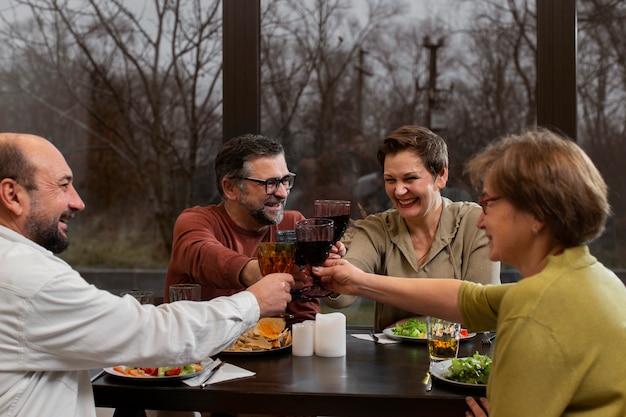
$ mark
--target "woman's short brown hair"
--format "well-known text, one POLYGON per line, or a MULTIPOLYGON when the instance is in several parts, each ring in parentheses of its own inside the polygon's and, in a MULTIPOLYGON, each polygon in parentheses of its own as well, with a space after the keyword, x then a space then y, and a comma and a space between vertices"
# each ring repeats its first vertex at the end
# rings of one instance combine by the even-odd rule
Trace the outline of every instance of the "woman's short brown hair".
POLYGON ((424 165, 434 177, 438 176, 444 168, 448 167, 448 150, 445 141, 427 128, 415 125, 406 125, 397 129, 386 137, 380 145, 378 150, 377 157, 380 166, 384 171, 384 163, 386 155, 394 155, 405 150, 413 150, 420 158, 424 165))
POLYGON ((540 129, 522 134, 505 136, 472 158, 465 167, 475 188, 481 189, 487 176, 494 195, 505 198, 517 209, 528 212, 548 225, 557 239, 568 247, 588 242, 598 237, 603 231, 610 209, 607 197, 607 186, 600 173, 586 153, 574 142, 546 129, 540 129))

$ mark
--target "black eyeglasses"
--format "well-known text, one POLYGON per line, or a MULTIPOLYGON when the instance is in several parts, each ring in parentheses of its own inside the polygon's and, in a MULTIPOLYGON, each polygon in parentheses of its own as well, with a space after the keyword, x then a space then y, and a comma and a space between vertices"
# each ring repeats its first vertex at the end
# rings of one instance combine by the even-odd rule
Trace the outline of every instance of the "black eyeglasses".
POLYGON ((255 178, 247 177, 236 177, 248 181, 254 182, 265 187, 266 194, 274 194, 278 189, 281 183, 287 191, 291 190, 294 184, 296 173, 290 173, 282 178, 272 178, 265 180, 255 178))
POLYGON ((487 209, 489 205, 488 203, 496 201, 502 198, 503 197, 497 196, 495 197, 491 197, 478 199, 477 203, 481 206, 484 214, 486 215, 487 213, 487 209))

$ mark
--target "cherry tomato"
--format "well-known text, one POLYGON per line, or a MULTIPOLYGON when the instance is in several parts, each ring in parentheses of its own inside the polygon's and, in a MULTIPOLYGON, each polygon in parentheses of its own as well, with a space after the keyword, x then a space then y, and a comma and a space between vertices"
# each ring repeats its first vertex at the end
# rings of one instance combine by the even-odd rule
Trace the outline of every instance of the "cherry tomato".
POLYGON ((158 368, 142 368, 146 374, 153 376, 157 376, 158 372, 158 368))
POLYGON ((170 376, 172 376, 179 375, 181 371, 181 367, 175 367, 165 372, 165 375, 170 376))

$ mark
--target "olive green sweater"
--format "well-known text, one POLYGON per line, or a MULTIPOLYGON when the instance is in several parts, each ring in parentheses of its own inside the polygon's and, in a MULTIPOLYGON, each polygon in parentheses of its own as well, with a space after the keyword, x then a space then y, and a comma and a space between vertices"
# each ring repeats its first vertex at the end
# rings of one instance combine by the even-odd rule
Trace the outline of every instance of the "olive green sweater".
POLYGON ((586 245, 565 250, 561 255, 549 257, 544 270, 517 283, 497 286, 483 286, 463 282, 459 294, 459 302, 464 321, 471 332, 497 328, 497 334, 492 367, 487 393, 490 404, 490 417, 566 416, 587 417, 622 417, 626 415, 626 288, 616 275, 591 256, 586 245))

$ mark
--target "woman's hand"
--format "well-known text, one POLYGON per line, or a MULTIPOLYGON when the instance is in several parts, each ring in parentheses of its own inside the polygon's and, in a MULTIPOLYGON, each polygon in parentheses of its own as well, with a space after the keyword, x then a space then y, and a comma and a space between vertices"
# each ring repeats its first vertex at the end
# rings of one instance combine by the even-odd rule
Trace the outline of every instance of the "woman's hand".
POLYGON ((344 244, 340 241, 337 241, 331 248, 331 250, 328 259, 338 259, 342 258, 346 255, 347 251, 347 250, 344 244))
POLYGON ((312 272, 321 277, 322 285, 326 288, 332 289, 335 293, 358 295, 357 291, 360 285, 359 281, 365 274, 364 272, 344 259, 332 259, 328 258, 322 267, 313 267, 312 272))
POLYGON ((480 406, 473 397, 466 397, 466 404, 470 407, 471 411, 466 411, 466 417, 487 417, 489 410, 489 402, 485 397, 480 397, 480 406))

